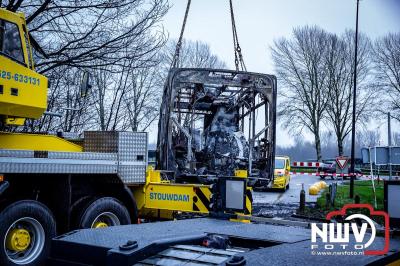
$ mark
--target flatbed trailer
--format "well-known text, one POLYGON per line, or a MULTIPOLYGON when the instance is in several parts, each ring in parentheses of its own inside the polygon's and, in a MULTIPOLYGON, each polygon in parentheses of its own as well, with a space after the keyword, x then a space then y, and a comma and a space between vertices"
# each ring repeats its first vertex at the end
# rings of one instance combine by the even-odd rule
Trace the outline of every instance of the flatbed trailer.
MULTIPOLYGON (((152 223, 112 227, 101 229, 74 231, 53 239, 51 255, 48 261, 49 265, 171 265, 327 265, 387 265, 391 263, 400 263, 400 237, 390 239, 390 250, 388 254, 383 256, 377 256, 355 255, 351 256, 337 255, 320 255, 311 253, 311 230, 306 228, 268 224, 240 223, 217 219, 202 218, 184 220, 152 223)), ((383 245, 384 238, 378 236, 371 247, 373 249, 383 245)), ((336 248, 330 252, 336 251, 341 252, 340 248, 336 248)), ((348 245, 355 244, 351 241, 348 245)))

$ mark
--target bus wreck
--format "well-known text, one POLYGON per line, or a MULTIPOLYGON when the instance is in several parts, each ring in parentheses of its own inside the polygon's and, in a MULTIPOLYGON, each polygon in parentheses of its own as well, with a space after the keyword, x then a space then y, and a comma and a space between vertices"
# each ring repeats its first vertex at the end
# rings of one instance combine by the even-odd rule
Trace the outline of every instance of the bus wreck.
POLYGON ((205 183, 210 176, 234 176, 235 170, 244 170, 247 174, 250 183, 260 187, 269 187, 273 178, 273 160, 275 151, 276 103, 276 76, 248 72, 210 69, 173 69, 170 73, 165 87, 161 106, 158 130, 157 159, 157 169, 167 170, 165 176, 169 178, 174 178, 176 182, 196 182, 205 183))

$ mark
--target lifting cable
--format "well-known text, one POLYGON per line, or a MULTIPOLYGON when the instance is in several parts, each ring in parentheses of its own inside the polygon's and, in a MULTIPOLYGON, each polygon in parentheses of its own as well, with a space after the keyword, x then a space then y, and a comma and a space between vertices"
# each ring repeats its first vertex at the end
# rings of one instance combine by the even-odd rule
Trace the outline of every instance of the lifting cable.
MULTIPOLYGON (((233 40, 234 49, 235 65, 236 70, 239 70, 239 68, 244 71, 247 71, 247 69, 243 59, 243 57, 240 45, 239 46, 239 41, 236 27, 233 7, 232 0, 229 0, 230 8, 231 21, 233 40)), ((191 0, 188 0, 184 17, 179 38, 177 44, 176 43, 175 53, 172 59, 171 68, 175 68, 178 67, 179 62, 180 52, 182 44, 184 32, 186 25, 187 20, 191 3, 191 0)))
POLYGON ((236 70, 239 70, 239 63, 242 71, 247 71, 243 58, 240 45, 239 46, 239 41, 236 27, 234 13, 233 7, 232 0, 229 0, 230 6, 230 11, 232 28, 233 40, 234 49, 235 63, 236 70))
POLYGON ((176 45, 175 53, 172 60, 171 67, 172 68, 178 67, 180 52, 182 44, 184 32, 188 16, 191 2, 191 0, 188 0, 187 3, 186 9, 183 22, 181 29, 180 35, 178 41, 176 45))

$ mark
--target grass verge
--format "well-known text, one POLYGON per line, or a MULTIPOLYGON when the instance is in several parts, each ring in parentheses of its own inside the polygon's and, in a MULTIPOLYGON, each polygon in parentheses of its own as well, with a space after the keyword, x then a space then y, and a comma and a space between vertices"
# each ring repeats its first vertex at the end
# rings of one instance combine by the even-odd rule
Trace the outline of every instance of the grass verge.
MULTIPOLYGON (((379 184, 375 181, 376 196, 377 202, 377 206, 375 207, 373 190, 372 181, 364 180, 366 181, 355 181, 354 188, 354 195, 358 195, 360 198, 360 203, 365 203, 370 204, 377 210, 383 210, 384 206, 384 193, 383 180, 379 184)), ((350 203, 354 203, 354 199, 349 199, 350 182, 345 183, 337 186, 337 191, 335 200, 334 209, 339 209, 346 204, 350 203)), ((320 196, 317 200, 317 205, 322 209, 326 209, 326 193, 328 193, 328 189, 324 190, 320 196)))

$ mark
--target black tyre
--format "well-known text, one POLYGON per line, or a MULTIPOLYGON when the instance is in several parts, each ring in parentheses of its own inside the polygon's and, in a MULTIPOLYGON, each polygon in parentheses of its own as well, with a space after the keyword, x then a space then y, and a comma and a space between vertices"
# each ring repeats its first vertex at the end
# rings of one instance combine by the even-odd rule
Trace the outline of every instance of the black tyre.
POLYGON ((123 225, 130 224, 131 222, 129 213, 127 209, 121 202, 114 198, 110 197, 103 197, 97 199, 93 201, 85 208, 80 216, 79 221, 79 228, 98 228, 119 225, 123 225))
POLYGON ((44 265, 45 261, 49 254, 51 239, 56 236, 56 227, 54 218, 50 210, 44 205, 39 202, 31 200, 22 200, 11 204, 4 209, 0 214, 0 234, 1 238, 0 245, 0 265, 44 265))
POLYGON ((95 200, 95 198, 90 196, 85 196, 79 199, 76 202, 75 201, 71 207, 71 229, 75 230, 76 229, 80 229, 80 219, 82 214, 86 209, 89 205, 91 203, 95 200))

